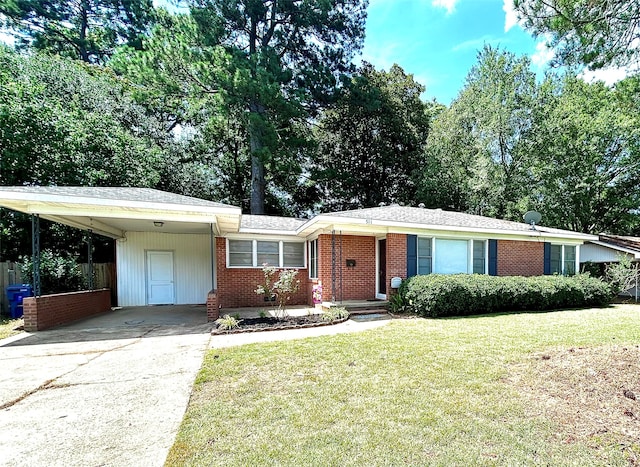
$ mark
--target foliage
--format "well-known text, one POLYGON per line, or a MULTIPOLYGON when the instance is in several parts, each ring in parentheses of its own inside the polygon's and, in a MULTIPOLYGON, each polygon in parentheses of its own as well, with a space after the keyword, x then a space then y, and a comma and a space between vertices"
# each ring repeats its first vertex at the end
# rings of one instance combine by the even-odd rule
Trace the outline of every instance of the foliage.
POLYGON ((409 304, 406 298, 407 281, 403 280, 399 289, 395 293, 390 296, 389 303, 389 310, 393 313, 402 313, 407 311, 409 304))
POLYGON ((550 44, 554 49, 559 62, 570 65, 584 64, 593 69, 614 65, 623 66, 637 64, 640 57, 640 4, 635 0, 513 0, 520 17, 524 19, 525 27, 538 36, 551 37, 550 44))
POLYGON ((351 70, 351 58, 362 48, 366 0, 313 0, 302 2, 247 0, 232 2, 225 0, 192 0, 189 15, 161 15, 161 21, 141 52, 126 51, 117 61, 116 68, 123 69, 140 84, 152 83, 152 92, 146 96, 162 103, 162 97, 168 90, 168 113, 199 115, 196 128, 199 136, 212 139, 225 157, 225 165, 233 165, 236 170, 219 172, 234 175, 233 195, 241 200, 239 193, 250 187, 250 212, 263 215, 266 203, 275 204, 284 197, 308 199, 307 191, 314 193, 313 186, 300 181, 310 145, 308 118, 315 116, 319 108, 331 100, 342 74, 351 70), (232 122, 232 131, 226 133, 215 125, 215 120, 232 122), (275 187, 267 193, 267 185, 275 187), (216 139, 216 133, 225 137, 216 139))
POLYGON ((428 163, 424 166, 419 194, 427 206, 461 210, 492 217, 516 219, 520 220, 521 208, 518 203, 526 189, 528 153, 522 150, 521 143, 532 124, 532 107, 535 102, 536 82, 528 57, 517 57, 513 54, 486 45, 478 55, 478 62, 470 71, 464 88, 448 109, 444 110, 436 117, 427 143, 428 163))
POLYGON ((378 206, 381 202, 417 204, 414 171, 425 164, 424 147, 428 133, 429 119, 427 109, 430 104, 423 103, 420 96, 426 89, 396 64, 389 71, 377 70, 370 64, 364 63, 346 86, 337 102, 322 114, 316 133, 319 142, 317 163, 314 176, 325 199, 324 209, 339 210, 378 206))
POLYGON ((621 254, 622 255, 618 255, 618 261, 607 265, 605 272, 605 279, 610 284, 614 294, 631 294, 630 289, 636 286, 639 273, 638 264, 633 262, 630 256, 621 254))
POLYGON ((607 305, 612 297, 610 287, 604 281, 584 275, 578 275, 570 277, 554 276, 522 277, 518 276, 502 277, 460 274, 450 275, 432 274, 412 277, 407 280, 407 286, 404 293, 409 309, 413 312, 426 317, 457 316, 503 312, 550 310, 555 309, 607 305))
POLYGON ((324 321, 331 322, 343 320, 349 317, 349 312, 343 307, 332 307, 327 310, 324 310, 321 315, 321 319, 324 321))
POLYGON ((526 205, 543 213, 545 225, 589 233, 606 231, 630 234, 634 226, 640 199, 640 122, 634 95, 638 78, 633 78, 616 89, 610 89, 600 82, 588 84, 571 73, 561 78, 548 78, 539 91, 541 105, 538 109, 524 149, 535 159, 528 165, 532 176, 526 205))
POLYGON ((238 328, 242 320, 240 320, 233 316, 227 314, 222 317, 217 319, 215 322, 219 330, 232 330, 238 328))
POLYGON ((297 279, 298 270, 294 269, 281 269, 276 280, 276 268, 269 266, 265 262, 263 269, 264 280, 263 284, 258 285, 255 291, 258 295, 263 295, 267 298, 275 297, 277 305, 274 310, 275 317, 279 319, 285 319, 288 315, 286 308, 292 297, 300 288, 300 280, 297 279))
POLYGON ((151 0, 85 0, 72 2, 61 0, 50 0, 45 2, 38 0, 0 0, 0 18, 8 29, 13 32, 21 47, 32 47, 38 50, 43 50, 93 63, 104 63, 118 44, 125 43, 140 47, 140 36, 146 29, 153 18, 153 5, 151 0))
MULTIPOLYGON (((83 274, 82 270, 75 257, 70 257, 48 250, 42 250, 40 253, 40 281, 42 294, 51 294, 69 292, 83 290, 87 283, 87 279, 83 274)), ((26 256, 21 259, 21 268, 25 282, 32 283, 33 273, 33 262, 31 256, 26 256)))
POLYGON ((13 335, 23 332, 23 328, 24 322, 22 318, 18 319, 15 319, 0 317, 0 340, 13 335))

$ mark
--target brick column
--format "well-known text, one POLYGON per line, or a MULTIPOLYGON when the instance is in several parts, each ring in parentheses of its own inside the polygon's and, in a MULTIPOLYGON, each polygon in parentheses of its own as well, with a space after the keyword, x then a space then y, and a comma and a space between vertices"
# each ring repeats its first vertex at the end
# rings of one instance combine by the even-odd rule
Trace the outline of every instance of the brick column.
POLYGON ((218 299, 216 291, 213 290, 208 293, 206 305, 207 311, 207 321, 210 322, 217 320, 219 318, 219 314, 218 299))

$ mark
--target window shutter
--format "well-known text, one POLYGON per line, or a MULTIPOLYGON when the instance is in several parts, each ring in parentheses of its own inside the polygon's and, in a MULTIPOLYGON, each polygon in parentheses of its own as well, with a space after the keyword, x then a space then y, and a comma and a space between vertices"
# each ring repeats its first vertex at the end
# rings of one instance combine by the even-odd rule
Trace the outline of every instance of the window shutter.
POLYGON ((544 246, 544 275, 550 275, 551 273, 551 244, 545 241, 544 246))
POLYGON ((497 276, 497 240, 491 239, 488 246, 489 247, 489 251, 488 274, 492 276, 497 276))
POLYGON ((407 235, 407 277, 411 277, 417 275, 417 235, 407 235))

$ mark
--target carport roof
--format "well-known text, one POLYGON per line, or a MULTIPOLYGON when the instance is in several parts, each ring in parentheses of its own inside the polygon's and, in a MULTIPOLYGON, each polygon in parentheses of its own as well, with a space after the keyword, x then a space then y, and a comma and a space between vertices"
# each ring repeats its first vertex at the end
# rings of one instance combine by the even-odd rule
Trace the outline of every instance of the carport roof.
POLYGON ((24 186, 22 187, 0 187, 0 206, 30 214, 39 214, 42 218, 116 238, 124 237, 124 231, 152 231, 160 229, 168 233, 204 233, 209 231, 212 225, 220 233, 239 230, 241 212, 240 208, 224 204, 147 188, 121 187, 50 187, 24 186), (153 223, 160 223, 162 227, 157 227, 153 223))

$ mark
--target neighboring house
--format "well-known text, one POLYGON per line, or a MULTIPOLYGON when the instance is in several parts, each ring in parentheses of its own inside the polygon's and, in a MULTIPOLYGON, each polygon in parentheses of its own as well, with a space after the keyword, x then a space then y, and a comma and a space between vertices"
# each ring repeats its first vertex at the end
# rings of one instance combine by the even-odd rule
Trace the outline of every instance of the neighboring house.
POLYGON ((31 214, 116 239, 117 293, 119 306, 202 303, 207 299, 209 309, 264 305, 264 300, 253 291, 263 278, 262 264, 298 269, 302 287, 292 300, 292 304, 311 304, 312 285, 322 284, 322 299, 328 301, 385 299, 391 291, 391 278, 433 273, 469 273, 528 276, 558 273, 571 274, 577 272, 584 242, 599 240, 596 236, 461 213, 395 205, 321 214, 308 220, 269 216, 243 215, 237 207, 149 189, 131 188, 56 187, 0 187, 0 206, 31 214))
MULTIPOLYGON (((581 253, 581 262, 583 266, 587 263, 592 263, 598 265, 601 273, 604 273, 606 265, 618 262, 620 258, 626 256, 633 262, 640 263, 640 237, 620 236, 601 234, 597 240, 593 240, 582 246, 581 253)), ((627 295, 631 295, 638 298, 639 292, 635 286, 626 292, 627 295)))

